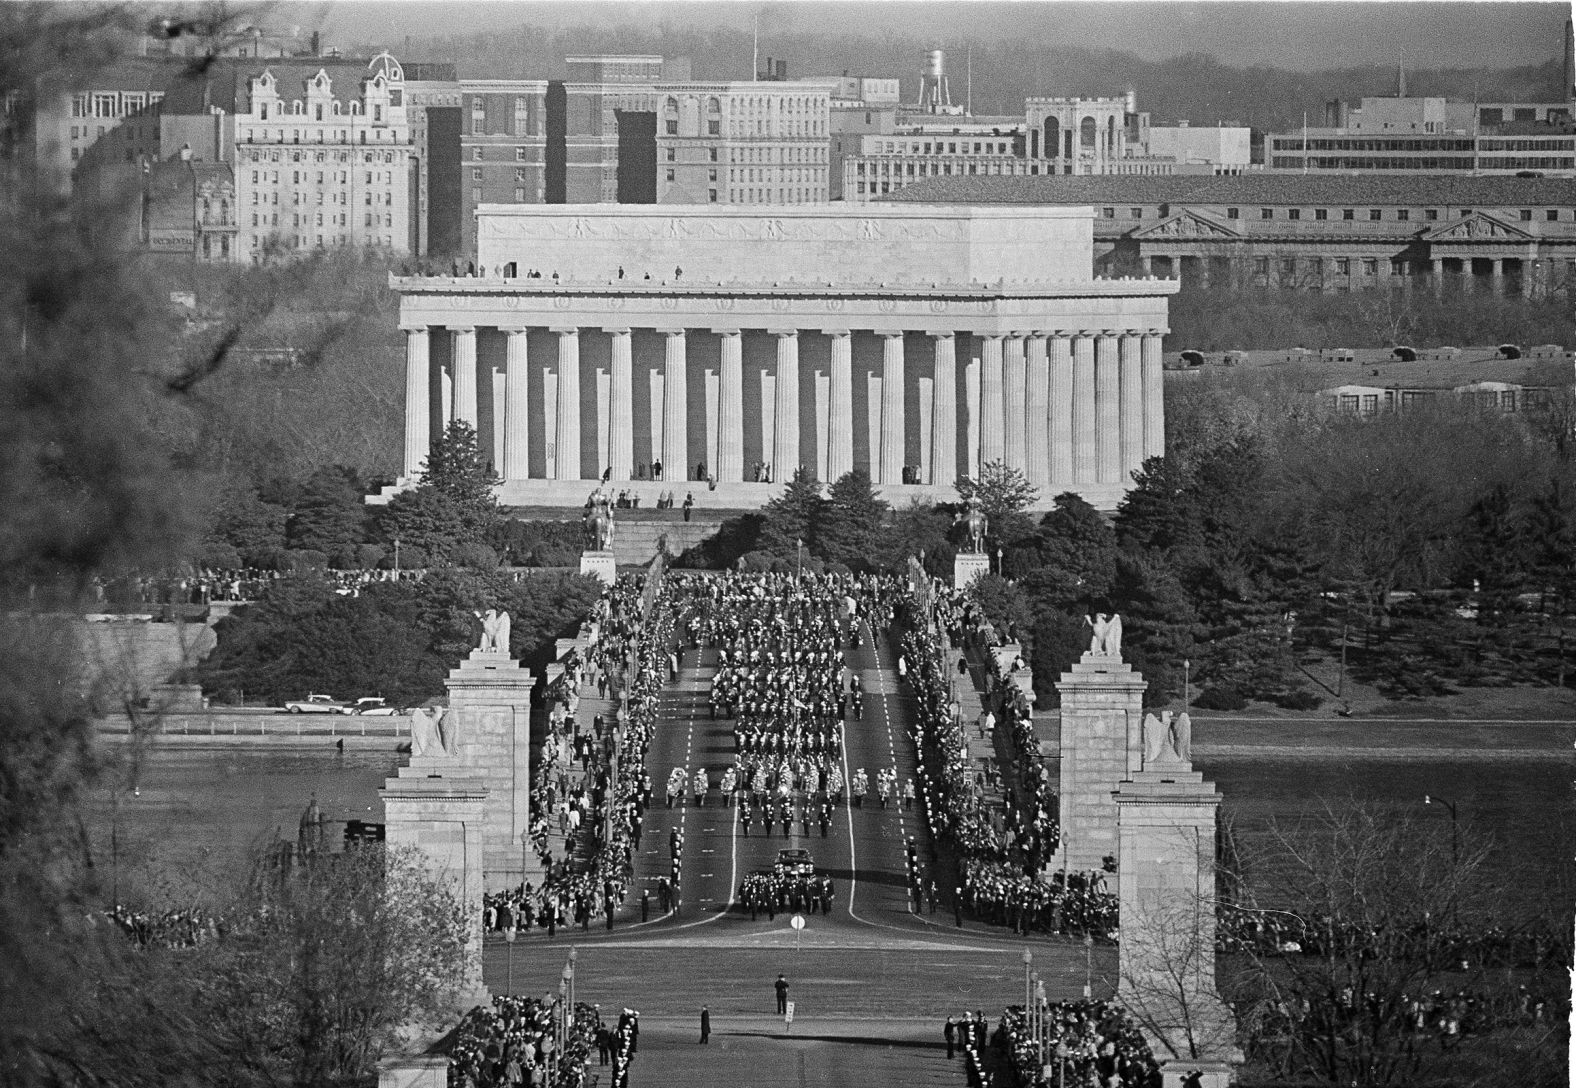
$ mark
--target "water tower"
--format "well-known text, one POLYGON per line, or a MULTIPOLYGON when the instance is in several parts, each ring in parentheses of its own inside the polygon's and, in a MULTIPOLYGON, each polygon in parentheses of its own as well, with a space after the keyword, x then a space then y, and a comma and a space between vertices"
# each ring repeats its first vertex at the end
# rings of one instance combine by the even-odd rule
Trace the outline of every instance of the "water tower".
POLYGON ((951 103, 945 71, 945 53, 940 48, 926 51, 921 78, 921 86, 917 109, 921 112, 940 114, 954 112, 951 103))

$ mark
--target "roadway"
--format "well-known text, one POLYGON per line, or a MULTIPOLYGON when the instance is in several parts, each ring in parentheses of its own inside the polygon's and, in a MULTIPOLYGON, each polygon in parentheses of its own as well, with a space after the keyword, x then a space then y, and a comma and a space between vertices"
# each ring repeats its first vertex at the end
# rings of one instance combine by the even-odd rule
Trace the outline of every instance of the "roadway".
MULTIPOLYGON (((522 935, 511 949, 495 936, 486 942, 486 980, 495 990, 554 991, 571 943, 577 950, 577 998, 610 1007, 630 1006, 673 1026, 673 1046, 692 1047, 688 1028, 704 1003, 712 1009, 715 1045, 764 1053, 765 1040, 798 1035, 801 1050, 775 1056, 819 1083, 832 1083, 819 1070, 837 1065, 866 1044, 841 1038, 850 1035, 899 1049, 879 1060, 921 1061, 930 1072, 910 1069, 909 1084, 929 1080, 938 1067, 945 1083, 961 1083, 962 1066, 947 1070, 943 1049, 931 1051, 947 1012, 981 1008, 994 1020, 1005 1005, 1023 999, 1023 950, 1029 948, 1053 998, 1077 998, 1090 980, 1097 995, 1109 994, 1115 951, 1051 937, 1024 938, 968 919, 959 927, 944 901, 935 912, 912 907, 905 877, 904 838, 914 835, 922 862, 928 863, 930 846, 922 812, 874 801, 838 807, 829 836, 777 826, 769 839, 757 821, 746 838, 735 808, 722 805, 715 787, 704 805, 692 805, 689 793, 671 810, 665 806, 665 785, 670 769, 706 767, 715 781, 734 758, 731 720, 711 720, 707 695, 716 652, 687 650, 680 676, 664 693, 648 762, 655 795, 646 815, 633 893, 611 932, 599 927, 522 935), (805 848, 836 884, 832 916, 809 914, 803 931, 794 931, 783 913, 753 921, 737 902, 738 883, 753 869, 769 869, 782 848, 805 848), (682 902, 670 913, 658 916, 656 882, 670 871, 669 838, 674 826, 684 831, 682 902), (773 981, 779 972, 788 974, 797 1020, 790 1033, 774 1015, 773 981), (651 889, 651 919, 640 923, 640 891, 651 889), (802 1052, 809 1026, 823 1049, 802 1052)), ((873 783, 878 767, 896 766, 900 783, 915 774, 914 748, 905 730, 915 708, 912 692, 897 677, 893 647, 874 644, 867 631, 862 647, 844 650, 864 683, 863 717, 845 722, 844 781, 862 765, 873 783)), ((790 1083, 786 1080, 737 1078, 717 1083, 790 1083)), ((708 1053, 706 1064, 732 1065, 708 1053)))

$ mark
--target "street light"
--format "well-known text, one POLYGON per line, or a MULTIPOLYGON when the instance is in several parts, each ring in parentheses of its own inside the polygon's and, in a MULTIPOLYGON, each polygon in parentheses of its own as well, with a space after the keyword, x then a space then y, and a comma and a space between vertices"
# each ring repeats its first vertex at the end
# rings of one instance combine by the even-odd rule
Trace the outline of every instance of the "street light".
POLYGON ((1459 865, 1459 846, 1458 813, 1456 802, 1438 796, 1425 794, 1424 801, 1425 805, 1439 804, 1445 806, 1448 810, 1451 822, 1452 850, 1452 859, 1453 865, 1459 865))
POLYGON ((578 956, 577 948, 572 945, 568 954, 568 962, 564 968, 569 986, 569 997, 571 1008, 575 1002, 575 967, 578 956))
POLYGON ((1031 972, 1033 960, 1032 950, 1025 949, 1022 954, 1022 961, 1024 969, 1025 999, 1024 1005, 1026 1020, 1029 1014, 1031 997, 1031 972))
POLYGON ((1083 996, 1086 1001, 1092 999, 1092 955, 1093 939, 1091 934, 1086 933, 1083 941, 1086 954, 1086 976, 1083 991, 1083 996))
POLYGON ((1183 662, 1184 672, 1184 713, 1189 713, 1190 707, 1190 660, 1185 658, 1183 662))
POLYGON ((506 994, 512 996, 512 969, 513 949, 517 934, 515 926, 511 925, 504 930, 504 936, 506 941, 507 955, 506 990, 506 994))

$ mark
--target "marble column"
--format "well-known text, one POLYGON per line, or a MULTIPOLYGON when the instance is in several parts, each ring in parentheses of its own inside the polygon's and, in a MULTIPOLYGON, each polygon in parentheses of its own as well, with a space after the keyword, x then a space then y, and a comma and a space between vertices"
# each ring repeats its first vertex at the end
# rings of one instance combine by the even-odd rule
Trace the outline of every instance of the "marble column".
POLYGON ((506 355, 504 375, 505 395, 504 430, 504 452, 502 474, 503 480, 523 480, 529 478, 528 345, 526 328, 506 328, 506 355))
POLYGON ((718 410, 718 447, 711 459, 716 466, 715 475, 719 482, 743 482, 744 436, 743 408, 742 339, 740 329, 714 329, 714 333, 720 337, 720 364, 718 410))
POLYGON ((1023 421, 1026 451, 1025 472, 1030 482, 1041 491, 1042 497, 1048 497, 1047 489, 1050 483, 1049 418, 1049 377, 1046 337, 1040 334, 1033 334, 1025 338, 1026 358, 1026 389, 1020 415, 1023 421))
POLYGON ((578 480, 582 478, 580 442, 581 426, 579 331, 577 327, 552 329, 559 337, 555 466, 555 477, 560 480, 578 480))
POLYGON ((1436 294, 1442 293, 1444 284, 1444 263, 1442 258, 1430 258, 1430 277, 1432 287, 1436 294))
POLYGON ((1072 342, 1066 335, 1057 335, 1050 338, 1048 363, 1049 385, 1049 482, 1057 492, 1064 490, 1074 482, 1074 368, 1072 342))
POLYGON ((1005 442, 1003 410, 1003 336, 994 334, 981 335, 982 346, 980 392, 979 461, 982 468, 987 462, 1004 460, 1005 454, 1005 442))
POLYGON ((831 338, 827 473, 829 482, 834 482, 853 468, 853 410, 851 332, 844 330, 828 330, 826 334, 831 338))
POLYGON ((687 339, 684 329, 665 330, 665 359, 663 389, 663 450, 661 455, 665 481, 686 481, 689 477, 687 438, 687 339))
POLYGON ((1141 349, 1143 392, 1143 458, 1147 458, 1165 455, 1165 417, 1163 383, 1162 346, 1163 329, 1149 329, 1144 334, 1141 349))
POLYGON ((884 484, 901 484, 903 480, 906 427, 904 394, 905 380, 904 340, 902 332, 882 333, 882 380, 880 440, 880 474, 877 482, 884 484))
POLYGON ((930 484, 940 486, 953 484, 957 477, 956 337, 952 331, 929 332, 933 340, 933 361, 931 463, 930 484))
POLYGON ((1082 330, 1073 344, 1073 387, 1072 424, 1074 481, 1079 484, 1092 484, 1097 480, 1096 463, 1097 433, 1095 383, 1096 366, 1095 357, 1095 333, 1082 330))
POLYGON ((774 442, 771 457, 773 481, 790 481, 800 462, 799 391, 799 343, 797 329, 771 330, 777 338, 773 412, 774 442))
POLYGON ((1120 430, 1120 481, 1125 484, 1131 480, 1131 474, 1141 466, 1144 454, 1144 409, 1141 352, 1142 334, 1126 330, 1119 338, 1120 430))
POLYGON ((1026 392, 1025 338, 1019 334, 1003 338, 1002 389, 1000 407, 1003 435, 1003 454, 1006 464, 1021 471, 1026 468, 1027 462, 1024 400, 1026 392))
POLYGON ((632 351, 631 329, 626 328, 614 328, 607 330, 611 338, 610 362, 609 433, 606 445, 613 480, 627 480, 633 478, 634 461, 633 444, 633 402, 632 351))
POLYGON ((402 326, 407 336, 405 428, 404 437, 404 476, 413 478, 419 475, 430 450, 430 336, 427 325, 414 324, 402 326))
POLYGON ((1102 330, 1095 343, 1095 392, 1096 460, 1096 481, 1103 484, 1115 484, 1121 481, 1120 388, 1120 369, 1118 353, 1118 338, 1114 330, 1102 330))
POLYGON ((460 326, 453 328, 454 406, 454 419, 467 423, 474 431, 478 424, 476 331, 474 327, 460 326))

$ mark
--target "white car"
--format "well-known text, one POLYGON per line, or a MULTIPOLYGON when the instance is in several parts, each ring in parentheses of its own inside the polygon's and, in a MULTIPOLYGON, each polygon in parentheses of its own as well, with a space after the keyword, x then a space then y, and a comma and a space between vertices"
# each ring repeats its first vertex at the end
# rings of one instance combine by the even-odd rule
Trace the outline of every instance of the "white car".
POLYGON ((402 712, 399 709, 386 703, 381 697, 364 697, 356 700, 349 712, 361 716, 395 716, 402 712))
POLYGON ((327 695, 313 693, 304 700, 288 701, 284 704, 284 711, 291 713, 309 713, 348 714, 352 712, 352 707, 327 695))

